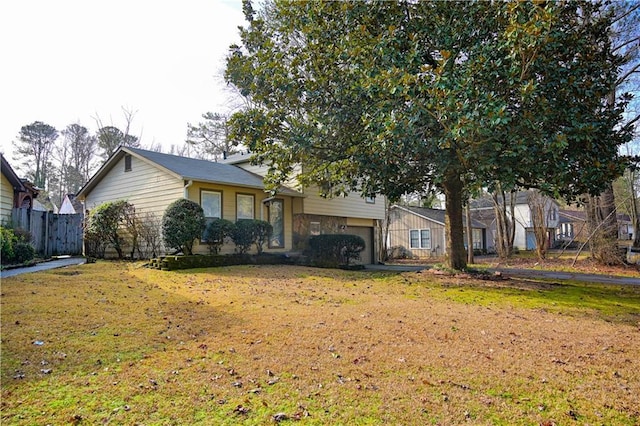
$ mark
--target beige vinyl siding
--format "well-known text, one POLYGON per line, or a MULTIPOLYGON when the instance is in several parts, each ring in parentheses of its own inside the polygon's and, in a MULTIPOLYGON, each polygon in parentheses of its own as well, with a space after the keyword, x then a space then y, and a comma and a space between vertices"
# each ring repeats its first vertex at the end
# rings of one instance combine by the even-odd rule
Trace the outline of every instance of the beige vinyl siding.
POLYGON ((10 222, 12 213, 14 192, 13 187, 9 181, 3 173, 1 178, 0 195, 0 223, 10 222))
POLYGON ((252 165, 248 159, 246 160, 248 161, 237 163, 232 163, 235 165, 243 169, 258 175, 261 176, 266 176, 266 175, 268 171, 268 167, 263 165, 252 165))
POLYGON ((375 199, 375 203, 367 203, 363 197, 357 193, 351 193, 345 197, 324 198, 320 196, 318 187, 304 188, 305 199, 304 200, 304 213, 309 214, 326 215, 331 216, 351 218, 385 219, 385 202, 384 197, 380 196, 375 199))
MULTIPOLYGON (((263 201, 271 196, 260 189, 256 189, 209 183, 199 182, 195 182, 188 189, 188 199, 196 202, 200 204, 201 191, 222 192, 222 218, 234 222, 236 221, 237 211, 236 198, 237 194, 250 195, 254 195, 254 211, 255 219, 268 221, 268 209, 263 205, 263 201)), ((284 201, 284 223, 285 247, 274 249, 264 247, 265 252, 283 252, 291 250, 292 246, 292 198, 285 196, 277 196, 275 197, 284 201)), ((197 241, 193 248, 194 253, 205 254, 209 253, 209 247, 204 243, 197 241)), ((235 248, 232 242, 223 246, 221 250, 221 254, 232 253, 235 248)))
POLYGON ((85 204, 86 208, 90 210, 105 202, 120 200, 125 200, 134 205, 138 212, 151 212, 161 218, 169 204, 179 198, 183 197, 184 191, 184 185, 183 181, 170 173, 132 156, 132 171, 124 172, 124 157, 114 165, 88 195, 85 204))
MULTIPOLYGON (((234 163, 233 164, 243 169, 260 176, 266 176, 268 172, 269 167, 265 165, 252 165, 249 160, 244 162, 234 163)), ((300 191, 301 190, 300 186, 297 181, 296 177, 302 169, 298 166, 294 168, 292 175, 284 184, 286 187, 300 191)))
POLYGON ((391 222, 389 228, 389 248, 400 246, 409 251, 415 256, 422 258, 442 256, 445 252, 444 226, 440 224, 406 212, 394 209, 391 215, 391 222), (431 249, 413 248, 410 247, 410 237, 409 235, 411 230, 420 230, 424 229, 430 229, 431 249))
MULTIPOLYGON (((299 213, 352 218, 384 219, 385 215, 385 200, 383 196, 377 197, 374 203, 367 203, 365 199, 358 193, 352 192, 346 197, 324 198, 320 196, 318 187, 310 187, 302 189, 294 177, 284 184, 293 189, 303 192, 305 196, 303 203, 303 211, 299 213)), ((264 177, 268 171, 268 167, 263 165, 259 166, 255 165, 251 165, 249 161, 236 163, 236 165, 246 170, 264 177)), ((301 171, 301 167, 297 167, 294 171, 293 176, 301 171)))

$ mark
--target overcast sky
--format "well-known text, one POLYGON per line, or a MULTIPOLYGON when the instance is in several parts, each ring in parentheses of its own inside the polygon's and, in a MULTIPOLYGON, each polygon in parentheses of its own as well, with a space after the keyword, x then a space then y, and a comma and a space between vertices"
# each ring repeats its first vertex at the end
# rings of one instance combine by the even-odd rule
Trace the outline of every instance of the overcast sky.
POLYGON ((0 2, 0 148, 13 165, 13 146, 21 127, 36 121, 42 121, 62 130, 69 124, 78 122, 94 132, 97 128, 95 119, 99 117, 104 124, 124 128, 123 107, 135 113, 132 134, 141 137, 142 145, 161 144, 167 148, 173 144, 179 145, 185 140, 187 122, 197 123, 204 112, 211 111, 224 112, 227 96, 221 76, 229 44, 240 42, 237 27, 244 24, 240 0, 139 1, 135 0, 20 0, 0 2))

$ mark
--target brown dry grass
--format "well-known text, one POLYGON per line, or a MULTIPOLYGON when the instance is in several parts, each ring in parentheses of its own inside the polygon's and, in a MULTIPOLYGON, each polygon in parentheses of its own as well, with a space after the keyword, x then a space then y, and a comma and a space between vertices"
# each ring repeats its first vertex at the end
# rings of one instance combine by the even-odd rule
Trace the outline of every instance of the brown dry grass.
POLYGON ((279 412, 302 424, 634 424, 640 423, 640 315, 640 288, 569 286, 528 281, 509 281, 498 284, 412 273, 398 274, 335 271, 300 267, 239 267, 166 273, 128 264, 100 263, 2 280, 2 424, 270 424, 279 412))

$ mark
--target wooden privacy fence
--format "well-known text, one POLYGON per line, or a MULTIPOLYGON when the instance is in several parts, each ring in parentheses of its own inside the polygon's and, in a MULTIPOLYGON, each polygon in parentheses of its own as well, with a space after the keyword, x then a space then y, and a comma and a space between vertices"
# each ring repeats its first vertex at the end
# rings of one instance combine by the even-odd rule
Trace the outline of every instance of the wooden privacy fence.
POLYGON ((46 257, 60 255, 78 255, 82 254, 83 248, 83 214, 57 214, 50 212, 29 210, 25 208, 15 208, 12 212, 12 220, 14 228, 21 228, 27 230, 31 233, 31 241, 37 253, 46 257))

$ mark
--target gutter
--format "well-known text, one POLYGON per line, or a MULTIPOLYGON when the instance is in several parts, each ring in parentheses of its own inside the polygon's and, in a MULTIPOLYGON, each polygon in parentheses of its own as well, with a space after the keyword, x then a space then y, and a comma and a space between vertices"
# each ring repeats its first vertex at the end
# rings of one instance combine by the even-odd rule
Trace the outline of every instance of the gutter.
POLYGON ((189 180, 185 185, 184 188, 184 197, 185 199, 189 199, 188 194, 188 188, 193 185, 193 180, 189 180))

